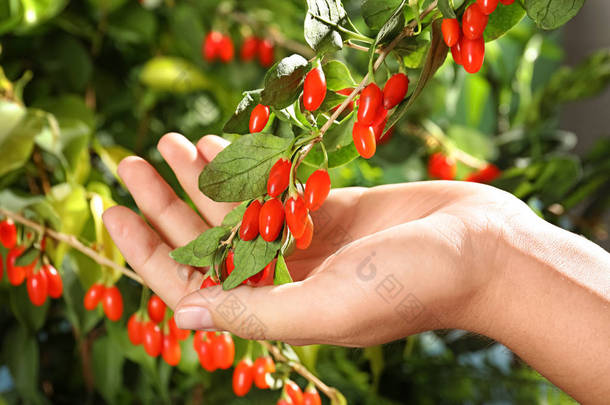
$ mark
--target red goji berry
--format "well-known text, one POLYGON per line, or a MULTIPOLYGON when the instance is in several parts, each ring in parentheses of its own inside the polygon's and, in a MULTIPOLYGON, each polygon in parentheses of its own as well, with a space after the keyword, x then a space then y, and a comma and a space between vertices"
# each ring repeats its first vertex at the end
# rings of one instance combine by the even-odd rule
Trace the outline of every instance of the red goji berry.
POLYGON ((268 106, 260 104, 258 104, 252 111, 250 115, 249 124, 249 133, 257 133, 262 131, 265 127, 269 119, 270 114, 270 110, 268 106))
POLYGON ((428 171, 429 177, 444 180, 451 180, 455 178, 456 170, 456 166, 455 162, 452 158, 445 155, 441 153, 435 153, 430 156, 428 163, 428 171))
POLYGON ((94 283, 89 289, 86 293, 84 297, 84 305, 85 309, 90 310, 95 309, 102 299, 104 295, 105 290, 105 286, 99 283, 94 283))
POLYGON ((224 36, 220 32, 216 31, 212 31, 207 34, 203 43, 202 49, 202 53, 205 60, 209 62, 213 62, 219 57, 220 49, 220 45, 224 36))
POLYGON ((171 366, 175 366, 179 364, 181 357, 181 348, 177 338, 170 333, 163 336, 161 356, 167 364, 171 366))
POLYGON ((214 362, 218 368, 222 369, 226 369, 230 368, 234 361, 235 349, 234 343, 230 335, 226 333, 221 333, 213 337, 212 342, 212 350, 213 354, 214 362))
POLYGON ((482 37, 488 21, 489 16, 485 15, 477 3, 474 3, 467 7, 463 15, 462 20, 462 31, 465 37, 472 40, 482 37))
POLYGON ((404 98, 407 93, 408 89, 409 81, 408 77, 402 73, 397 73, 392 76, 385 84, 383 90, 383 108, 389 110, 401 102, 404 98))
POLYGON ((268 356, 264 356, 259 358, 255 360, 253 367, 254 371, 254 382, 256 386, 260 389, 265 389, 269 388, 266 378, 267 374, 275 372, 276 369, 275 364, 272 358, 268 356))
POLYGON ((267 193, 272 197, 276 197, 280 195, 288 187, 290 179, 290 171, 292 167, 290 160, 284 158, 280 158, 272 167, 270 170, 267 185, 267 193))
POLYGON ((147 306, 148 315, 152 321, 156 323, 160 323, 164 319, 166 310, 166 304, 156 295, 152 295, 149 300, 147 306))
POLYGON ((38 306, 42 306, 46 300, 47 296, 47 286, 48 284, 46 275, 43 271, 39 271, 35 273, 28 276, 26 284, 28 294, 29 298, 33 305, 38 306))
POLYGON ((327 87, 324 73, 321 67, 317 67, 308 72, 305 78, 303 92, 303 104, 306 109, 310 111, 314 111, 319 108, 325 98, 327 87))
POLYGON ((223 36, 218 45, 218 53, 221 61, 227 63, 233 60, 234 54, 234 46, 231 37, 227 35, 223 35, 223 36))
POLYGON ((308 214, 307 219, 306 226, 305 230, 303 234, 300 238, 296 238, 296 242, 295 244, 297 248, 303 250, 307 249, 310 245, 313 237, 313 232, 314 230, 313 223, 310 216, 308 214))
POLYGON ((8 218, 0 222, 0 242, 4 247, 8 249, 12 249, 16 245, 17 239, 17 229, 15 224, 12 219, 8 218))
POLYGON ((112 286, 105 289, 102 303, 104 311, 106 317, 112 321, 117 321, 121 318, 123 311, 123 301, 122 296, 119 290, 116 286, 112 286))
POLYGON ((260 41, 257 37, 253 36, 248 36, 243 42, 240 51, 240 56, 241 60, 245 62, 253 60, 257 55, 259 47, 259 41, 260 41))
POLYGON ((259 220, 259 232, 262 238, 268 242, 274 241, 280 235, 284 222, 284 210, 281 202, 277 198, 272 198, 267 201, 263 205, 260 211, 259 220))
POLYGON ((383 93, 375 83, 370 83, 361 92, 357 116, 359 124, 366 125, 370 125, 376 117, 379 110, 383 103, 383 93))
POLYGON ((158 357, 161 353, 163 346, 163 336, 161 330, 157 324, 151 321, 149 321, 144 325, 143 344, 145 350, 148 355, 152 357, 158 357))
POLYGON ((482 66, 484 60, 485 50, 485 46, 484 42, 483 37, 476 39, 472 40, 464 37, 461 46, 462 60, 462 64, 465 70, 469 73, 477 73, 482 66))
POLYGON ((455 46, 459 39, 461 29, 458 20, 454 18, 444 18, 442 22, 441 28, 444 40, 447 46, 451 47, 455 46))
MULTIPOLYGON (((314 211, 320 208, 330 193, 331 185, 330 177, 327 171, 322 169, 318 169, 311 174, 307 180, 305 187, 304 196, 305 207, 310 210, 314 211)), ((299 237, 297 234, 295 237, 299 237)))
POLYGON ((362 157, 367 159, 371 157, 375 154, 376 148, 375 133, 373 125, 366 125, 359 122, 355 122, 353 128, 352 136, 354 144, 358 152, 362 157))
POLYGON ((143 340, 144 332, 144 326, 137 312, 131 315, 128 321, 127 326, 128 337, 133 345, 137 345, 142 344, 143 340))
POLYGON ((273 42, 267 39, 264 39, 259 42, 258 55, 258 59, 261 66, 265 67, 269 67, 273 65, 275 57, 274 56, 274 46, 273 42))
POLYGON ((496 8, 498 4, 498 0, 476 0, 476 3, 479 5, 480 9, 484 14, 489 15, 493 13, 493 12, 496 8))
POLYGON ((58 298, 62 296, 63 290, 63 282, 61 277, 55 267, 50 264, 46 264, 42 266, 41 271, 44 272, 47 278, 48 284, 47 286, 48 294, 51 298, 58 298))
POLYGON ((297 238, 301 236, 305 230, 307 213, 306 204, 301 196, 297 195, 294 197, 290 197, 285 203, 285 214, 286 222, 290 231, 295 238, 297 238))
POLYGON ((250 359, 247 358, 240 361, 237 365, 234 370, 232 382, 233 390, 236 396, 241 397, 245 396, 250 390, 252 386, 253 380, 253 370, 252 363, 250 359))

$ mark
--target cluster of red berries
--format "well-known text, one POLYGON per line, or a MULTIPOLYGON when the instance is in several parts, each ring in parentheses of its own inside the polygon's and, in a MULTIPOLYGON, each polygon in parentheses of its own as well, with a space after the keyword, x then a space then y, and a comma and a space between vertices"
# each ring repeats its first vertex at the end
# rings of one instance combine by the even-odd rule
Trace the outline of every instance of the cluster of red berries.
POLYGON ((166 304, 157 296, 153 295, 149 300, 147 306, 147 311, 140 310, 130 316, 127 325, 127 330, 129 339, 133 345, 142 345, 148 355, 155 358, 161 355, 165 362, 171 366, 175 366, 180 362, 182 350, 179 342, 187 339, 190 335, 190 331, 179 329, 176 324, 173 315, 166 321, 166 304))
MULTIPOLYGON (((430 178, 445 180, 454 180, 456 176, 457 167, 455 159, 442 153, 438 152, 430 155, 428 162, 428 174, 430 178)), ((483 183, 489 183, 499 177, 502 171, 496 166, 494 164, 488 163, 480 169, 473 172, 466 177, 464 181, 483 183)))
POLYGON ((122 317, 123 311, 123 300, 120 290, 115 285, 107 286, 101 283, 93 283, 84 296, 84 306, 86 310, 94 310, 101 302, 105 314, 107 318, 113 321, 117 321, 122 317))
POLYGON ((506 6, 512 4, 515 0, 478 0, 467 7, 462 16, 462 22, 461 29, 459 21, 455 18, 447 18, 443 19, 441 28, 445 42, 450 49, 454 60, 458 65, 462 65, 468 73, 475 73, 479 71, 483 63, 485 52, 485 46, 483 34, 488 22, 489 16, 497 7, 499 2, 506 6))
MULTIPOLYGON (((207 62, 214 62, 218 60, 224 63, 228 63, 233 60, 235 51, 233 42, 230 36, 217 31, 211 31, 206 36, 202 45, 202 55, 207 62)), ((263 67, 268 67, 272 65, 274 61, 274 46, 273 42, 267 39, 261 39, 255 36, 251 36, 244 39, 240 52, 241 59, 245 62, 250 61, 256 58, 263 67)))
POLYGON ((315 387, 311 384, 309 384, 304 393, 301 389, 294 381, 288 379, 284 383, 282 394, 276 405, 321 405, 321 399, 315 387))
MULTIPOLYGON (((15 263, 19 256, 25 251, 25 247, 17 244, 17 228, 14 222, 8 218, 0 222, 0 242, 8 251, 6 258, 6 265, 7 277, 11 285, 19 286, 26 280, 26 286, 29 298, 33 305, 38 306, 42 306, 48 297, 55 298, 61 297, 63 290, 63 282, 59 273, 52 264, 45 264, 38 266, 38 258, 35 258, 30 264, 23 266, 16 266, 15 263)), ((0 279, 2 279, 4 271, 4 261, 0 253, 0 279)), ((41 245, 44 251, 45 239, 42 239, 41 245)))
POLYGON ((233 377, 233 390, 235 394, 240 397, 245 396, 250 390, 253 384, 260 389, 269 389, 270 387, 267 377, 269 374, 275 372, 276 368, 275 364, 272 358, 268 356, 263 356, 256 359, 253 363, 248 355, 238 362, 238 363, 234 370, 233 377))
POLYGON ((308 212, 319 209, 329 194, 331 186, 330 178, 326 170, 319 169, 310 175, 306 182, 303 195, 291 188, 283 203, 279 197, 289 188, 290 178, 290 173, 293 169, 291 161, 281 157, 272 167, 269 174, 267 185, 267 194, 271 197, 263 203, 258 199, 249 204, 244 214, 239 232, 240 238, 245 241, 252 240, 260 234, 264 240, 270 242, 276 240, 281 233, 285 222, 295 240, 297 249, 308 249, 313 236, 313 223, 308 212))
POLYGON ((388 112, 402 101, 408 92, 409 79, 404 73, 396 73, 384 85, 383 91, 374 83, 370 83, 361 92, 358 105, 357 121, 354 123, 352 135, 355 147, 360 155, 367 159, 372 157, 376 151, 376 145, 381 139, 386 138, 389 134, 382 137, 387 121, 387 116, 388 112))

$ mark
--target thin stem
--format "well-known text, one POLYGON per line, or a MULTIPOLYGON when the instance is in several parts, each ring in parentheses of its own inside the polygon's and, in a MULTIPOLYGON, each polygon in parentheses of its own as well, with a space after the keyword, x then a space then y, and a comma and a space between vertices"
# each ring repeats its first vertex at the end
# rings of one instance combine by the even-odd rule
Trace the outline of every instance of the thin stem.
POLYGON ((283 355, 277 347, 273 345, 268 341, 260 341, 259 343, 269 351, 277 361, 287 364, 292 370, 300 375, 313 384, 329 398, 333 401, 338 401, 339 392, 336 388, 330 387, 309 371, 306 367, 299 363, 292 361, 283 355))
POLYGON ((82 243, 73 235, 64 234, 45 227, 18 214, 0 207, 0 214, 9 217, 15 221, 29 227, 43 235, 47 235, 56 240, 65 243, 89 257, 102 266, 107 266, 112 268, 121 272, 126 276, 138 282, 143 285, 145 284, 142 278, 133 271, 120 265, 100 254, 91 248, 82 243))
MULTIPOLYGON (((347 47, 361 51, 366 52, 368 52, 370 48, 368 47, 363 46, 352 43, 354 42, 348 41, 345 44, 347 47)), ((378 48, 377 50, 376 48, 375 53, 379 53, 381 52, 378 48)))
POLYGON ((314 18, 338 31, 342 32, 349 35, 353 38, 359 40, 363 42, 372 44, 373 43, 372 39, 361 34, 350 30, 324 18, 320 16, 314 14, 310 12, 311 16, 314 18))

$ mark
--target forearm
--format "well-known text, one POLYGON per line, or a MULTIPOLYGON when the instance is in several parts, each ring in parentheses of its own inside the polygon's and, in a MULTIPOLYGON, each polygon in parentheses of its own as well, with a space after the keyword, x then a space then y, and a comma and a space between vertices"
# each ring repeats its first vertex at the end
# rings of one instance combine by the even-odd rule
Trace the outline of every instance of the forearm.
POLYGON ((587 403, 602 403, 610 398, 610 255, 598 246, 583 238, 560 229, 540 220, 530 220, 506 232, 505 242, 507 254, 498 256, 500 262, 494 267, 501 272, 490 287, 486 298, 489 302, 486 314, 480 317, 472 329, 504 343, 529 364, 554 383, 578 400, 587 403))

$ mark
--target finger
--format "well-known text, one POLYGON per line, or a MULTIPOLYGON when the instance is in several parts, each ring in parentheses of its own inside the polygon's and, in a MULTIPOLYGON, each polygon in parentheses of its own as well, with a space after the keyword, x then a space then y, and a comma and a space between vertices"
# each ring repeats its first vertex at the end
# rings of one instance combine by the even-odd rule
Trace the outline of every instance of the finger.
POLYGON ((203 277, 201 273, 187 266, 179 264, 170 258, 169 254, 172 249, 166 244, 161 239, 140 217, 126 207, 116 206, 105 211, 103 215, 103 221, 111 237, 131 267, 144 279, 145 284, 151 288, 168 305, 173 309, 183 296, 197 289, 201 284, 203 277))
POLYGON ((149 163, 139 157, 131 156, 122 160, 118 167, 118 173, 132 195, 137 205, 148 220, 168 244, 174 247, 183 245, 194 239, 207 228, 203 221, 185 202, 178 198, 172 189, 149 163))
POLYGON ((182 135, 174 133, 169 133, 162 137, 158 144, 158 150, 175 173, 179 182, 207 222, 213 226, 219 225, 226 214, 236 205, 229 203, 218 203, 205 196, 198 188, 198 178, 205 165, 211 161, 229 143, 218 136, 206 136, 201 139, 196 147, 182 135), (204 153, 200 153, 203 149, 204 153))

